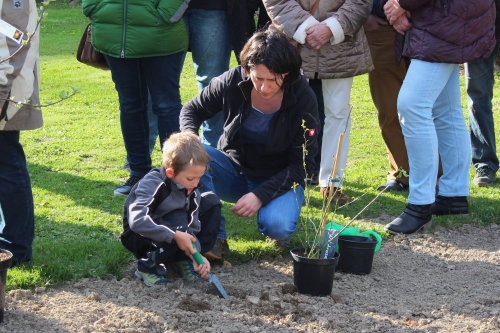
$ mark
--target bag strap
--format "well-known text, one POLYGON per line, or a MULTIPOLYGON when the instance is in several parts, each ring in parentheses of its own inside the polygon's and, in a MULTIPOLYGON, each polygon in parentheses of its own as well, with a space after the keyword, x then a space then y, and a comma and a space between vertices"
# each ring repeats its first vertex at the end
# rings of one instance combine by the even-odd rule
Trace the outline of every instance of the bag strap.
POLYGON ((313 15, 314 15, 319 5, 320 1, 321 0, 316 0, 313 6, 310 11, 310 14, 313 15))

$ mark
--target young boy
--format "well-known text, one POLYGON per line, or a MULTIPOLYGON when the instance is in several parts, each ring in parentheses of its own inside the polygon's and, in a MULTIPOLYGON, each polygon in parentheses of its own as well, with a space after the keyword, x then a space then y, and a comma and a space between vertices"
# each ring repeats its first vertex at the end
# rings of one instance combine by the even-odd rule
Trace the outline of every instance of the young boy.
POLYGON ((204 258, 206 264, 198 265, 191 256, 197 251, 193 247, 193 241, 200 252, 207 252, 214 246, 219 228, 221 203, 216 195, 211 192, 201 193, 197 188, 201 178, 207 169, 210 159, 197 136, 191 133, 177 133, 170 136, 165 142, 163 148, 163 160, 161 168, 153 169, 133 187, 125 203, 123 223, 124 231, 121 236, 122 244, 139 259, 135 275, 149 287, 170 282, 166 275, 166 263, 173 263, 179 270, 184 279, 190 281, 201 281, 201 277, 207 280, 210 269, 210 263, 204 258))

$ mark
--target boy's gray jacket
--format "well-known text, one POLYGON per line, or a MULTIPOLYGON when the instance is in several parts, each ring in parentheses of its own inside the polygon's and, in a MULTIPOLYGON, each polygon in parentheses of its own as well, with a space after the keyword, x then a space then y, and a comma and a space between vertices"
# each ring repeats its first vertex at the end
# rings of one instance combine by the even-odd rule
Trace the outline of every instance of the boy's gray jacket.
POLYGON ((140 180, 130 193, 125 204, 124 211, 124 226, 125 232, 128 227, 134 232, 144 237, 160 242, 166 242, 171 243, 176 229, 174 226, 187 226, 187 232, 193 235, 197 234, 201 229, 201 225, 198 217, 200 204, 201 193, 197 190, 192 191, 188 196, 185 189, 180 189, 166 176, 164 167, 151 170, 146 176, 140 180), (187 212, 187 222, 182 223, 178 221, 170 221, 166 220, 167 214, 175 210, 183 210, 187 212))
MULTIPOLYGON (((20 48, 20 45, 0 32, 0 130, 28 130, 41 127, 43 123, 41 109, 30 106, 39 104, 39 29, 33 36, 30 42, 11 58, 4 60, 20 48), (27 102, 32 105, 25 105, 20 106, 5 100, 10 98, 15 101, 27 102)), ((12 1, 0 0, 0 19, 24 33, 23 39, 27 39, 28 33, 32 34, 35 29, 38 15, 35 0, 26 0, 12 1)))
POLYGON ((310 12, 316 0, 262 0, 272 21, 278 25, 288 37, 301 44, 300 53, 303 60, 302 70, 307 78, 314 78, 317 72, 319 79, 326 79, 347 78, 366 73, 373 69, 372 61, 367 40, 362 26, 371 12, 372 0, 320 0, 317 11, 312 16, 310 12), (317 50, 311 48, 306 42, 306 29, 318 24, 326 24, 332 32, 333 36, 330 41, 317 50))

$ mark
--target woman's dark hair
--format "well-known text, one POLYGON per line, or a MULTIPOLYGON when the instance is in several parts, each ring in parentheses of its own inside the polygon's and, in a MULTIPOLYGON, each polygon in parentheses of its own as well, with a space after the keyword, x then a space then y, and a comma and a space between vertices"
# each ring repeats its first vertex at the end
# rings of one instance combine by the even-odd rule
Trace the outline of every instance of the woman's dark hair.
POLYGON ((270 26, 266 30, 256 32, 247 42, 244 46, 240 54, 241 65, 247 74, 250 73, 250 69, 258 65, 264 65, 273 73, 278 75, 288 73, 283 80, 282 89, 287 90, 300 76, 300 68, 302 64, 302 60, 295 46, 293 46, 285 35, 274 27, 270 26))

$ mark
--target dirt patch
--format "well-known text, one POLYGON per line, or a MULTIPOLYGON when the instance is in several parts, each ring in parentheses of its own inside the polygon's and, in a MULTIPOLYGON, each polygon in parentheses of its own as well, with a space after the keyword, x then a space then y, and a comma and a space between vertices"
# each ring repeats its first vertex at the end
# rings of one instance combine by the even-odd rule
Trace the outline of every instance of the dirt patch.
POLYGON ((6 299, 5 321, 0 327, 0 331, 13 332, 260 332, 498 332, 500 328, 500 226, 493 225, 484 227, 466 226, 456 229, 438 229, 432 233, 395 237, 385 243, 375 257, 372 273, 364 276, 336 273, 332 294, 327 297, 314 297, 296 293, 293 284, 291 257, 277 258, 271 261, 256 261, 233 267, 215 267, 214 271, 230 295, 229 301, 219 298, 209 283, 187 284, 179 280, 163 287, 147 288, 133 276, 133 267, 129 268, 126 278, 119 281, 111 280, 85 279, 57 289, 16 290, 8 293, 6 299))

